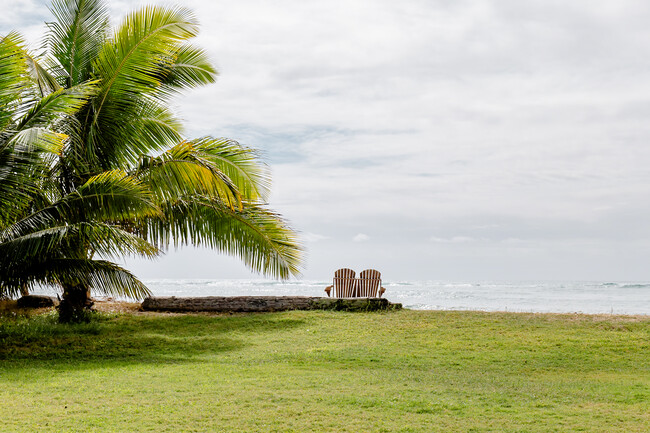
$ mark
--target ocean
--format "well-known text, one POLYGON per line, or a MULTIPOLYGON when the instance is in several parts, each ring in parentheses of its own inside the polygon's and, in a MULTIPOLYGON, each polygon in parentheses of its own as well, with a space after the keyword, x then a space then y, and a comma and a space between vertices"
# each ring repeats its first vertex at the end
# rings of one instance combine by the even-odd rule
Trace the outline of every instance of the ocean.
MULTIPOLYGON (((604 314, 635 314, 650 315, 650 282, 536 281, 498 282, 395 281, 382 283, 386 290, 385 297, 394 302, 402 303, 405 308, 424 310, 469 310, 492 311, 573 313, 604 314)), ((227 280, 158 279, 144 281, 155 296, 274 296, 300 295, 305 296, 325 296, 324 289, 331 281, 303 281, 282 282, 258 279, 244 280, 227 280)))
MULTIPOLYGON (((402 303, 405 308, 423 310, 460 310, 608 314, 650 315, 650 281, 625 282, 565 281, 527 281, 505 282, 483 281, 477 282, 413 281, 394 281, 381 284, 387 289, 384 296, 392 302, 402 303)), ((179 297, 210 296, 325 296, 324 288, 332 282, 307 280, 284 282, 260 279, 151 279, 143 281, 155 296, 175 296, 179 297)), ((44 289, 35 293, 55 295, 54 291, 44 289)))

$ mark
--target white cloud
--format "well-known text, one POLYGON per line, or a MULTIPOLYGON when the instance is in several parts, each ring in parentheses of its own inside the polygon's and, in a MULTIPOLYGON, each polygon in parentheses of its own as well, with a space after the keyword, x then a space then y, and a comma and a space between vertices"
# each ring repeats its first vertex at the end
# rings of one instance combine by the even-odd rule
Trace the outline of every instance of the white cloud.
POLYGON ((365 242, 369 240, 370 240, 370 236, 367 235, 363 233, 359 233, 352 238, 353 242, 365 242))
POLYGON ((300 238, 307 242, 311 242, 313 243, 324 240, 329 239, 329 237, 327 236, 309 232, 305 233, 302 233, 300 238))
POLYGON ((508 245, 513 245, 517 246, 518 245, 522 245, 526 244, 526 241, 518 238, 507 238, 500 241, 503 242, 501 243, 508 245))
POLYGON ((433 242, 440 243, 465 243, 474 242, 477 240, 473 238, 465 236, 456 236, 449 238, 432 237, 429 239, 433 242))

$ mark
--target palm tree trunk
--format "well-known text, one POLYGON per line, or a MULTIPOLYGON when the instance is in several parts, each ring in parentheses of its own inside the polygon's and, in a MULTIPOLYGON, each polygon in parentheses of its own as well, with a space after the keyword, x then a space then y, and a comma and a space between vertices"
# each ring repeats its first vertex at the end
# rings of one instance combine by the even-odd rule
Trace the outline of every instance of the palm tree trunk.
POLYGON ((58 307, 59 313, 59 323, 78 323, 87 322, 91 319, 89 313, 93 303, 89 295, 90 291, 85 285, 81 284, 65 286, 64 288, 63 297, 58 307))

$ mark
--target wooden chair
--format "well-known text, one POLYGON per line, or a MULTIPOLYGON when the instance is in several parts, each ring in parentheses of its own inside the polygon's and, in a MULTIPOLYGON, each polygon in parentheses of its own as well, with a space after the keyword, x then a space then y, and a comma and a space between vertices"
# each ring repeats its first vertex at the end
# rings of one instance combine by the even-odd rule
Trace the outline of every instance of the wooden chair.
POLYGON ((381 287, 381 275, 379 271, 373 269, 369 269, 361 272, 359 277, 358 292, 357 296, 362 297, 381 297, 384 292, 385 292, 385 288, 381 287))
POLYGON ((332 289, 334 289, 333 296, 338 298, 353 297, 358 296, 356 295, 357 289, 357 280, 355 277, 355 271, 347 268, 336 270, 333 280, 333 284, 324 289, 329 297, 332 289))

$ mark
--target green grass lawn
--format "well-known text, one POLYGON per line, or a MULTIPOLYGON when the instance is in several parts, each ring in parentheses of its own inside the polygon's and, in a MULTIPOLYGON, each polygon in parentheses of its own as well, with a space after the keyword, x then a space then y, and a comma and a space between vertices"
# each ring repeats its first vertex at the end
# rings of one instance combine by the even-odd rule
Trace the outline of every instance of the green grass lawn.
POLYGON ((297 312, 238 315, 106 315, 87 326, 56 326, 52 315, 23 320, 0 318, 0 431, 5 432, 388 432, 650 432, 650 318, 462 312, 402 311, 381 313, 297 312))

